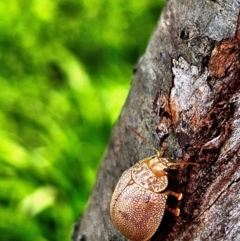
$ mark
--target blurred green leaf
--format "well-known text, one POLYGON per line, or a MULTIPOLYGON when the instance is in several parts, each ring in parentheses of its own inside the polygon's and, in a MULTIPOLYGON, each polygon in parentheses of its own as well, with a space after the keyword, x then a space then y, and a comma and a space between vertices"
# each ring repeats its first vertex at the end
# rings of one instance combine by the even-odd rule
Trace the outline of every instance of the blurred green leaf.
POLYGON ((14 0, 0 2, 0 121, 0 210, 1 220, 0 225, 1 241, 45 241, 70 240, 73 224, 83 212, 89 195, 95 180, 97 170, 108 141, 111 129, 117 119, 130 87, 131 73, 134 65, 143 53, 163 6, 163 1, 150 1, 68 0, 31 0, 14 0))

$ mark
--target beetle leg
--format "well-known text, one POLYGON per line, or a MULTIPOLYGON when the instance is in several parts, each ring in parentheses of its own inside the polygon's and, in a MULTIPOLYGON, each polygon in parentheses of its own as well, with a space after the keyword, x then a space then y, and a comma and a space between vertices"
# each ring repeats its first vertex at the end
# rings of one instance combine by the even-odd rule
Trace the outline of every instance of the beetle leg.
POLYGON ((176 216, 179 216, 180 212, 180 209, 178 208, 174 208, 176 209, 171 208, 166 205, 165 209, 170 212, 176 216))
POLYGON ((170 195, 175 197, 179 200, 181 200, 183 196, 183 194, 182 193, 178 193, 168 190, 162 193, 163 194, 164 194, 168 196, 170 196, 170 195))

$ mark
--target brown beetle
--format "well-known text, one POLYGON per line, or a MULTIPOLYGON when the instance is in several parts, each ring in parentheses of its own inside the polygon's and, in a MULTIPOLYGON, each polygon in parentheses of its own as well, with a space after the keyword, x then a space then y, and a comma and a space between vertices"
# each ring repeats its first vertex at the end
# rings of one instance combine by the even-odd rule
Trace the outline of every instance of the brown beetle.
MULTIPOLYGON (((176 193, 172 191, 164 191, 168 185, 168 180, 167 173, 165 170, 177 165, 186 164, 197 165, 193 163, 176 163, 170 162, 170 159, 162 157, 167 143, 163 143, 161 150, 159 152, 155 147, 151 147, 156 151, 156 155, 143 159, 124 172, 119 180, 111 199, 110 210, 111 218, 120 232, 127 238, 132 241, 146 241, 150 239, 156 231, 160 224, 165 210, 166 209, 178 216, 180 212, 179 208, 173 209, 166 206, 166 201, 169 194, 180 200, 182 199, 182 193, 176 193)), ((149 144, 150 143, 137 132, 133 128, 129 126, 131 130, 149 144)))

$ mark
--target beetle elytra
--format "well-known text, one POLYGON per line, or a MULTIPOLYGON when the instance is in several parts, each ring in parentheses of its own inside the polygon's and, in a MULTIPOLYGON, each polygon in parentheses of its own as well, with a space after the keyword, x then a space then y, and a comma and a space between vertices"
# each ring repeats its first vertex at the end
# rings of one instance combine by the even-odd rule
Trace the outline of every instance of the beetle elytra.
POLYGON ((180 212, 179 208, 173 209, 166 206, 167 197, 170 195, 175 197, 179 200, 181 200, 183 195, 166 189, 168 185, 168 179, 166 170, 177 165, 186 164, 197 165, 193 163, 176 163, 169 161, 172 159, 163 157, 166 146, 164 142, 159 152, 155 147, 154 147, 136 131, 130 126, 129 127, 132 131, 150 145, 156 151, 156 155, 148 157, 138 162, 129 169, 124 172, 118 182, 112 197, 110 204, 110 214, 113 221, 118 230, 127 238, 132 241, 146 241, 151 238, 158 228, 161 222, 165 209, 178 216, 180 212))

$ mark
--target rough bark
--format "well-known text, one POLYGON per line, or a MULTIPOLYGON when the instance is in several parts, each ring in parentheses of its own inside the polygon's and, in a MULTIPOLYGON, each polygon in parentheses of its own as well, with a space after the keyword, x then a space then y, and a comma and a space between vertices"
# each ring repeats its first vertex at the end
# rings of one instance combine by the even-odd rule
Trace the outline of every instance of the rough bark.
POLYGON ((169 189, 175 191, 183 193, 184 198, 179 202, 169 197, 168 204, 172 207, 179 207, 182 213, 177 218, 166 212, 158 230, 151 240, 240 240, 240 149, 240 83, 240 20, 239 16, 240 2, 236 0, 191 0, 173 0, 168 2, 144 55, 135 70, 131 90, 118 121, 113 131, 107 152, 100 168, 96 182, 86 210, 80 222, 76 225, 73 237, 74 241, 126 240, 114 227, 109 215, 109 204, 113 190, 122 172, 143 158, 154 154, 151 149, 128 129, 126 125, 131 125, 158 147, 165 138, 168 144, 166 155, 174 158, 198 163, 198 166, 182 166, 169 173, 169 189))

